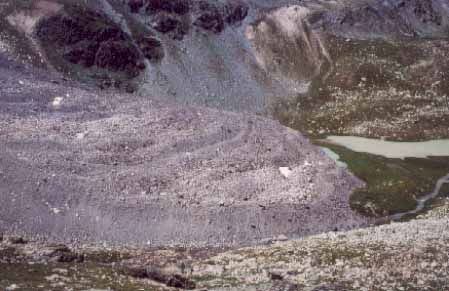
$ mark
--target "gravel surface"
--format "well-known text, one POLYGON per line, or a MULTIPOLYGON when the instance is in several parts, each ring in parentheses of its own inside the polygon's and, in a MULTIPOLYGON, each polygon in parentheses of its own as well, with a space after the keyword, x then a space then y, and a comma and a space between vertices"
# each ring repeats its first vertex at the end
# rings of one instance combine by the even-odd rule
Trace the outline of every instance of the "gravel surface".
POLYGON ((275 285, 283 283, 284 287, 301 286, 300 290, 443 290, 449 290, 449 281, 447 274, 449 270, 448 258, 449 222, 448 217, 440 219, 427 219, 381 226, 360 230, 325 234, 288 242, 278 242, 271 246, 246 248, 218 255, 195 265, 194 273, 205 280, 203 286, 210 289, 222 290, 220 286, 234 282, 235 288, 227 288, 224 290, 242 290, 247 285, 260 285, 260 290, 272 290, 274 273, 279 280, 275 285))
POLYGON ((344 229, 363 225, 367 222, 349 209, 348 196, 354 187, 362 185, 360 181, 336 165, 299 133, 270 120, 255 116, 164 103, 148 96, 142 97, 105 92, 99 93, 62 80, 57 76, 13 64, 2 57, 0 107, 0 193, 1 197, 0 230, 67 241, 104 241, 115 243, 159 245, 170 244, 236 244, 249 243, 280 235, 295 237, 336 229, 344 229))

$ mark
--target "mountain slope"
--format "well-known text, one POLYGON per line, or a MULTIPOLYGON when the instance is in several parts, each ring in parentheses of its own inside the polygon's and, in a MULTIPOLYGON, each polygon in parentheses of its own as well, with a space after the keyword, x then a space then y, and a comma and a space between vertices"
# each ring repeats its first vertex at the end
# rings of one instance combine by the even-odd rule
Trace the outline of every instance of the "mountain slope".
POLYGON ((115 243, 163 245, 171 243, 204 245, 253 243, 283 234, 294 237, 336 229, 344 229, 365 225, 367 221, 350 210, 348 201, 351 190, 362 183, 337 165, 299 133, 264 118, 197 107, 182 106, 151 98, 115 93, 110 91, 98 92, 88 87, 81 88, 75 83, 62 80, 56 75, 18 65, 3 58, 0 74, 2 78, 0 104, 0 192, 2 201, 0 215, 0 230, 7 233, 16 232, 33 237, 44 237, 53 240, 89 242, 104 241, 115 243))

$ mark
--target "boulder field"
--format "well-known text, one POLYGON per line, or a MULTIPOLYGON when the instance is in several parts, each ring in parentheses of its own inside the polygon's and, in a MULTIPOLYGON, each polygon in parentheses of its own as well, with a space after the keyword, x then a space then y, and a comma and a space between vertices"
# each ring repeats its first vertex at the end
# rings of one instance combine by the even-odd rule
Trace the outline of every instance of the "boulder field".
POLYGON ((147 98, 108 91, 103 92, 65 80, 47 72, 17 64, 2 56, 1 62, 0 127, 0 231, 24 236, 28 238, 73 242, 106 242, 114 244, 161 245, 173 244, 218 245, 238 245, 258 242, 280 236, 296 237, 322 232, 363 226, 368 222, 350 209, 348 201, 352 189, 363 183, 337 165, 298 132, 262 117, 203 108, 182 106, 153 98, 147 98))

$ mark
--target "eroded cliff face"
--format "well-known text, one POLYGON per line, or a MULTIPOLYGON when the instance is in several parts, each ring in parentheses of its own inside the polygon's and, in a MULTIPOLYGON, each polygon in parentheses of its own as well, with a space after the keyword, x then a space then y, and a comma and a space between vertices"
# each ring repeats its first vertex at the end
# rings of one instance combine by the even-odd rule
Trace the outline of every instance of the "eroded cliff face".
POLYGON ((330 63, 330 58, 325 47, 322 43, 319 35, 310 28, 307 18, 310 14, 310 10, 304 7, 298 6, 289 6, 274 10, 258 20, 247 28, 246 32, 246 36, 252 47, 257 61, 260 67, 269 72, 272 77, 285 81, 287 87, 294 88, 299 92, 299 88, 304 85, 304 81, 310 80, 319 74, 324 63, 330 63))

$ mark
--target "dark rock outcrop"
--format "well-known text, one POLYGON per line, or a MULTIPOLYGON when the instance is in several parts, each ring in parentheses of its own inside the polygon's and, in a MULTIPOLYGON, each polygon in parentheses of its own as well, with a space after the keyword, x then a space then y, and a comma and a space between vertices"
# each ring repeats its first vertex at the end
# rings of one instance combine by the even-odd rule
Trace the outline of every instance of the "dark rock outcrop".
POLYGON ((9 237, 8 237, 7 241, 12 244, 26 244, 29 242, 22 237, 18 236, 11 236, 9 237))
POLYGON ((145 1, 143 0, 130 0, 128 3, 128 5, 132 13, 138 13, 140 9, 144 7, 145 1))
POLYGON ((80 22, 68 17, 66 17, 63 15, 56 15, 39 23, 36 29, 37 36, 41 41, 50 42, 60 45, 72 45, 76 43, 81 41, 83 38, 87 38, 86 31, 80 22))
POLYGON ((138 13, 142 9, 148 14, 152 14, 160 12, 174 13, 179 15, 183 15, 188 13, 190 9, 190 4, 188 0, 132 0, 127 3, 132 13, 138 13))
POLYGON ((188 27, 192 24, 204 30, 219 33, 223 31, 226 25, 234 25, 238 24, 247 17, 249 9, 248 5, 242 1, 238 0, 232 0, 223 4, 219 2, 213 2, 202 0, 198 1, 180 0, 171 1, 163 0, 132 0, 127 3, 132 13, 141 13, 151 17, 154 29, 162 33, 169 33, 176 31, 173 35, 175 39, 181 39, 188 31, 188 27), (190 12, 190 16, 184 16, 190 12), (190 23, 191 19, 193 19, 193 23, 190 23))
POLYGON ((63 244, 50 244, 39 249, 39 255, 43 258, 49 259, 50 261, 62 263, 70 263, 75 262, 79 263, 84 261, 84 255, 73 252, 70 248, 63 244))
POLYGON ((169 33, 172 35, 173 39, 181 40, 188 31, 188 27, 178 16, 171 14, 163 12, 156 15, 153 20, 152 24, 153 28, 159 32, 166 34, 169 33))
MULTIPOLYGON (((102 12, 85 9, 75 6, 66 6, 65 11, 44 19, 38 23, 35 30, 37 37, 44 47, 53 55, 61 54, 61 60, 74 64, 80 65, 87 69, 93 69, 97 68, 109 70, 112 74, 120 72, 126 74, 127 78, 133 78, 139 75, 140 71, 145 68, 142 58, 138 50, 134 45, 131 37, 124 32, 118 25, 111 20, 102 12)), ((110 77, 114 80, 114 75, 110 77)))
POLYGON ((224 20, 223 15, 220 11, 218 7, 211 3, 206 1, 201 1, 199 4, 199 11, 200 11, 199 15, 194 22, 194 25, 198 26, 206 30, 218 33, 224 30, 224 20))
POLYGON ((156 37, 150 36, 144 36, 137 40, 137 43, 140 49, 146 58, 151 61, 156 61, 161 60, 164 56, 164 51, 163 46, 160 40, 159 41, 156 37))
POLYGON ((134 266, 130 267, 125 267, 120 270, 125 275, 140 279, 148 279, 164 284, 169 287, 180 288, 190 290, 195 289, 196 285, 194 282, 183 276, 179 274, 171 274, 165 273, 155 268, 149 267, 145 267, 134 266))
POLYGON ((219 33, 223 31, 226 24, 231 25, 237 24, 244 20, 248 16, 249 7, 243 2, 236 0, 223 4, 217 3, 213 3, 206 1, 202 1, 198 2, 198 14, 193 24, 205 30, 214 32, 215 33, 219 33))
POLYGON ((123 41, 127 39, 127 37, 121 29, 103 13, 96 11, 88 10, 76 7, 70 7, 66 14, 58 14, 42 21, 37 25, 36 30, 37 37, 42 41, 56 43, 60 45, 72 45, 87 40, 97 42, 101 42, 109 40, 123 41))
POLYGON ((143 69, 142 65, 139 61, 138 54, 134 47, 131 46, 131 44, 124 42, 112 41, 102 42, 97 52, 95 60, 95 64, 99 67, 108 69, 114 71, 127 71, 131 75, 136 76, 139 70, 143 69))
POLYGON ((148 14, 155 13, 162 11, 170 13, 174 13, 179 15, 183 15, 188 13, 190 8, 190 5, 188 0, 169 0, 171 1, 163 0, 147 0, 146 11, 148 14))
POLYGON ((432 1, 427 1, 419 0, 413 1, 407 0, 409 1, 401 1, 398 5, 398 7, 406 7, 408 4, 413 10, 414 15, 423 23, 432 23, 439 26, 442 24, 442 16, 436 9, 432 3, 432 1))
POLYGON ((231 24, 229 25, 237 24, 244 20, 247 16, 249 11, 249 8, 247 4, 243 2, 238 0, 228 2, 225 6, 225 19, 226 23, 231 24))
POLYGON ((178 19, 167 14, 161 14, 159 15, 158 15, 157 19, 154 23, 153 27, 158 31, 163 33, 167 33, 172 31, 176 29, 177 27, 181 25, 181 23, 178 19))
POLYGON ((150 15, 161 12, 173 13, 175 14, 182 15, 187 14, 190 10, 190 4, 188 0, 169 0, 171 1, 165 0, 132 0, 127 3, 132 13, 139 13, 142 9, 146 14, 150 15))
POLYGON ((83 41, 72 47, 66 48, 63 56, 65 60, 75 64, 80 64, 88 68, 93 66, 96 61, 96 55, 100 45, 96 42, 83 41))

